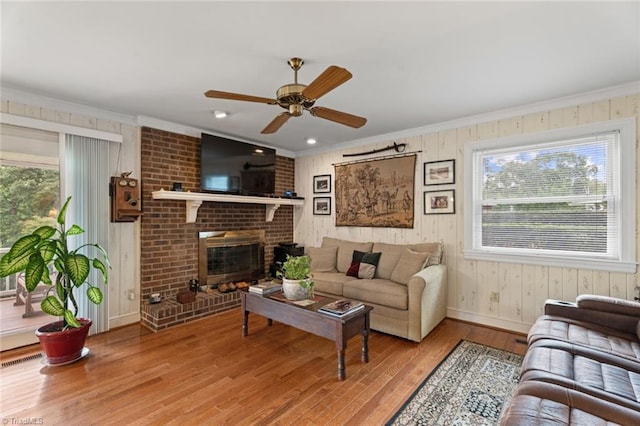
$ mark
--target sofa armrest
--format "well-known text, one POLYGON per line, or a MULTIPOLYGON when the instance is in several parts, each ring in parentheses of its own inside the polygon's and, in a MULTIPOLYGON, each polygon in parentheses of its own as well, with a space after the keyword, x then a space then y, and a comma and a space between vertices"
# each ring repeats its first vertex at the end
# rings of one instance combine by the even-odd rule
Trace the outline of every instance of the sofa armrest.
POLYGON ((409 325, 408 334, 408 338, 413 341, 419 342, 446 316, 447 298, 446 294, 447 286, 447 270, 445 265, 434 265, 426 268, 413 275, 407 284, 408 290, 409 325))
MULTIPOLYGON (((544 313, 547 315, 558 316, 576 320, 600 325, 626 332, 635 334, 637 325, 640 320, 640 306, 636 312, 635 307, 622 302, 627 302, 622 299, 618 299, 600 296, 586 295, 578 296, 576 303, 556 300, 547 300, 545 303, 544 313)), ((640 304, 633 302, 628 302, 637 306, 640 304)))
POLYGON ((599 311, 632 316, 640 318, 640 303, 635 301, 630 301, 625 299, 587 294, 583 294, 576 298, 576 303, 579 308, 591 309, 599 311))

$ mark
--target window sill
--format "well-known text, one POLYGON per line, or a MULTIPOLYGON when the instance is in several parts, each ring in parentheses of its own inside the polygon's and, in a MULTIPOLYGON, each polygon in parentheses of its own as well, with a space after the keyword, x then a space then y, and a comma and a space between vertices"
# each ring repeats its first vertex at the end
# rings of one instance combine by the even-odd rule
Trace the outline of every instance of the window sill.
POLYGON ((468 260, 481 260, 495 262, 513 263, 528 264, 544 266, 553 266, 567 268, 594 270, 625 273, 636 273, 637 262, 621 261, 617 261, 598 259, 585 259, 564 257, 540 255, 535 256, 531 255, 526 255, 510 254, 472 250, 464 250, 464 258, 468 260))

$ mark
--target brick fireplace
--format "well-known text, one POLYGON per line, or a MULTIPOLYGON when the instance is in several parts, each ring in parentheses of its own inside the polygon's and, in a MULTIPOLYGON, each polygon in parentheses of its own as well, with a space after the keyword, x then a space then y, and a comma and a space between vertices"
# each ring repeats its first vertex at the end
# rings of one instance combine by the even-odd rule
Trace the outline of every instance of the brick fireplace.
MULTIPOLYGON (((184 201, 152 200, 151 193, 160 189, 170 190, 174 182, 181 182, 184 191, 199 192, 200 182, 199 138, 143 127, 141 131, 141 170, 143 215, 141 221, 141 315, 143 324, 155 331, 239 306, 238 292, 212 296, 199 293, 195 302, 183 304, 176 303, 175 296, 179 291, 186 290, 190 279, 199 278, 199 233, 214 230, 236 231, 243 230, 264 231, 264 264, 269 265, 273 258, 273 249, 280 241, 293 241, 293 206, 282 206, 276 212, 272 222, 265 222, 265 205, 206 202, 199 208, 196 223, 186 223, 184 201), (148 304, 148 296, 153 293, 161 293, 163 303, 152 305, 148 304)), ((278 156, 276 160, 276 194, 289 189, 294 189, 294 159, 278 156)))

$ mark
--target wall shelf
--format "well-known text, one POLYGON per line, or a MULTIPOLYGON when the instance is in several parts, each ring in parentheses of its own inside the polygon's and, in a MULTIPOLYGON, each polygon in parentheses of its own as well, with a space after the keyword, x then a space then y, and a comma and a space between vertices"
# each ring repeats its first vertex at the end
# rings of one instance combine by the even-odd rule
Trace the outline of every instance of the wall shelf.
POLYGON ((186 211, 186 223, 195 223, 198 210, 203 202, 223 202, 253 204, 265 204, 266 212, 265 218, 266 222, 272 222, 275 212, 281 205, 303 206, 304 199, 278 198, 221 194, 202 193, 192 192, 168 191, 162 189, 152 192, 153 200, 166 200, 185 201, 186 211))

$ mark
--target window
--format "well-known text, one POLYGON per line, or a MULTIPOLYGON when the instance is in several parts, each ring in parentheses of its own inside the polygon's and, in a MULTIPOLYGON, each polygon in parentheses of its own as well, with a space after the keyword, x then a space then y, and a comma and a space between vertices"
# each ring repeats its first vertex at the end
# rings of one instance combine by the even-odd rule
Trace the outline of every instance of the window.
POLYGON ((625 272, 635 272, 635 121, 631 119, 613 121, 574 128, 466 144, 465 150, 465 188, 470 188, 465 193, 465 254, 467 258, 625 272))

